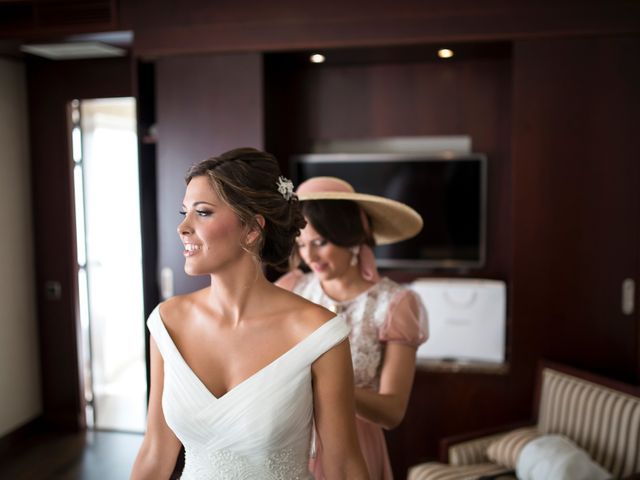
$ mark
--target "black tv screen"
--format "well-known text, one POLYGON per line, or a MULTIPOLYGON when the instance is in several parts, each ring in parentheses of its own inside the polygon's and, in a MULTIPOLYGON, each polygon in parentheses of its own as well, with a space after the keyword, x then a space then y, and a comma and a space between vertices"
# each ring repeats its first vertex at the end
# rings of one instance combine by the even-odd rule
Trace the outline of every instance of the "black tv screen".
POLYGON ((376 247, 375 253, 380 267, 454 268, 478 268, 484 264, 485 246, 486 157, 481 154, 451 155, 446 156, 411 154, 377 154, 313 154, 297 155, 292 158, 292 175, 296 184, 315 176, 335 176, 348 181, 357 192, 379 195, 406 203, 420 213, 424 221, 424 227, 420 234, 411 239, 394 244, 376 247))

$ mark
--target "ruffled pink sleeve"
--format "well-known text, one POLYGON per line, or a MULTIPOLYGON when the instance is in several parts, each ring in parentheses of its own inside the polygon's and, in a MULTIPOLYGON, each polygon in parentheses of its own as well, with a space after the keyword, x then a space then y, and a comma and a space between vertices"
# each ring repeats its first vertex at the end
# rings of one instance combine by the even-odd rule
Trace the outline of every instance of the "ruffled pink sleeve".
POLYGON ((274 282, 277 286, 287 290, 292 291, 295 286, 298 282, 304 275, 301 269, 296 269, 287 273, 274 282))
POLYGON ((426 311, 421 301, 415 292, 407 289, 403 289, 392 298, 385 321, 379 332, 379 338, 380 342, 397 343, 412 346, 416 348, 426 341, 428 337, 428 320, 426 311))

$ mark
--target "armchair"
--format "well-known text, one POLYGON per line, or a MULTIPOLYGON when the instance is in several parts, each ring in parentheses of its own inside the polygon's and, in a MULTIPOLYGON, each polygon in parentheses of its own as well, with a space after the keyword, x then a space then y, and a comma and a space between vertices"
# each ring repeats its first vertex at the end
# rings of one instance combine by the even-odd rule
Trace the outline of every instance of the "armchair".
POLYGON ((431 462, 413 466, 409 471, 408 480, 437 480, 478 479, 483 477, 496 478, 501 474, 515 476, 514 472, 518 456, 527 443, 540 435, 562 434, 587 452, 595 462, 611 473, 613 478, 634 477, 640 472, 640 387, 629 385, 568 367, 544 361, 538 368, 534 416, 538 421, 507 426, 443 439, 440 446, 440 462, 431 462))

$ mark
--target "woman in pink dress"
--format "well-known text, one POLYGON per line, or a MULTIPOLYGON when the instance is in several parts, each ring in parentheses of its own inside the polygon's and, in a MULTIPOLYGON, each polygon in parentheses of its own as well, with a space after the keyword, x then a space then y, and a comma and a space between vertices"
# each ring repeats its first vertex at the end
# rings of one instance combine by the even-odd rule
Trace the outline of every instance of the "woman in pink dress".
MULTIPOLYGON (((372 480, 393 479, 383 431, 397 426, 403 419, 413 383, 417 347, 426 341, 428 334, 426 313, 417 294, 387 278, 380 278, 376 269, 372 246, 392 243, 415 236, 423 228, 420 215, 405 204, 381 197, 356 193, 350 184, 335 177, 315 177, 301 184, 297 192, 307 224, 297 241, 297 255, 312 271, 306 274, 297 268, 275 282, 280 286, 343 315, 351 328, 350 338, 355 379, 355 392, 358 438, 372 480)), ((322 467, 322 444, 316 444, 316 460, 310 463, 316 480, 325 478, 322 467)))

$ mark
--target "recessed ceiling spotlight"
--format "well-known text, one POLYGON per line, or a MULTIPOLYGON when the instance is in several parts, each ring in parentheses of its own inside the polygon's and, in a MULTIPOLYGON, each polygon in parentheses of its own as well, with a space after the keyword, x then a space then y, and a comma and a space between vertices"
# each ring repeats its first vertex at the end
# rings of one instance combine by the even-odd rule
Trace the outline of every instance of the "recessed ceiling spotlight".
POLYGON ((319 54, 315 53, 317 54, 312 54, 310 57, 310 61, 313 63, 323 63, 325 60, 325 56, 321 54, 319 54))
POLYGON ((444 48, 445 49, 442 49, 438 50, 438 56, 441 58, 450 58, 454 56, 454 52, 452 50, 444 48))

